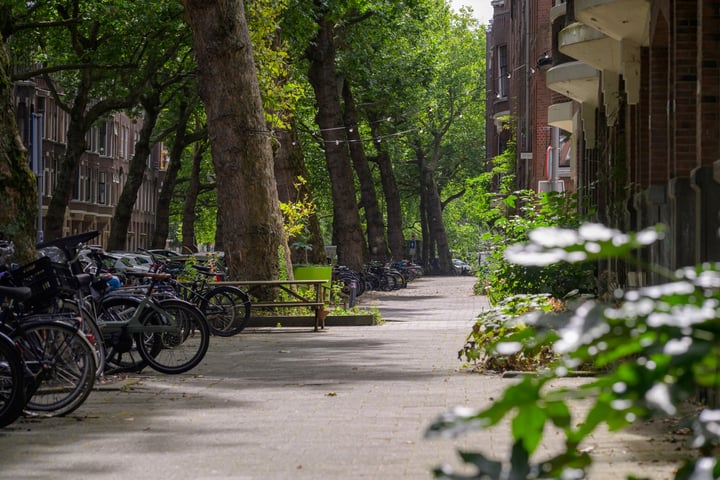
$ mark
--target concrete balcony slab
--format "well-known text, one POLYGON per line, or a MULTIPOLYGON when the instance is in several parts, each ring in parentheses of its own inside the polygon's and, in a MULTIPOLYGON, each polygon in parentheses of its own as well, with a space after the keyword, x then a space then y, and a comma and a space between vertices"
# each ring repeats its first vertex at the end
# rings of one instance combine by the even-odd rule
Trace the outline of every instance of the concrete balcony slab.
POLYGON ((608 36, 618 40, 630 40, 640 45, 645 46, 649 45, 649 23, 651 0, 574 0, 575 19, 594 28, 608 36))

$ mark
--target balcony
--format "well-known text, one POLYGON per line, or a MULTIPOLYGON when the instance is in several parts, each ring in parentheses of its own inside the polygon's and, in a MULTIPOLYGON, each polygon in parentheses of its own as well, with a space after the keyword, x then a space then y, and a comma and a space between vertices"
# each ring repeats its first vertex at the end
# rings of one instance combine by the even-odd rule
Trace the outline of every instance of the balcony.
POLYGON ((617 40, 628 40, 642 46, 649 46, 649 23, 651 0, 575 0, 574 5, 575 16, 576 20, 594 28, 608 36, 617 40))
POLYGON ((573 23, 559 32, 558 37, 558 47, 560 52, 587 64, 603 72, 604 76, 613 77, 614 74, 620 74, 624 78, 628 104, 638 104, 640 92, 640 77, 641 55, 639 44, 631 39, 618 39, 609 36, 590 26, 580 23, 573 23))
POLYGON ((558 37, 558 47, 560 52, 600 70, 608 70, 619 72, 621 68, 621 43, 617 40, 608 36, 594 28, 581 23, 573 23, 559 32, 558 37))
POLYGON ((548 88, 580 103, 598 106, 599 82, 600 77, 598 70, 587 64, 579 61, 574 61, 561 64, 550 68, 546 73, 546 80, 548 88))
POLYGON ((563 102, 550 105, 548 109, 548 125, 559 128, 563 130, 571 133, 574 131, 573 120, 574 115, 573 106, 573 102, 563 102))
POLYGON ((587 148, 595 148, 596 141, 595 128, 595 113, 599 103, 600 72, 591 66, 582 62, 577 61, 559 64, 546 71, 546 80, 548 88, 578 102, 581 106, 583 131, 587 148))
POLYGON ((566 10, 567 10, 565 2, 560 3, 556 3, 551 7, 550 16, 551 23, 566 15, 566 10))

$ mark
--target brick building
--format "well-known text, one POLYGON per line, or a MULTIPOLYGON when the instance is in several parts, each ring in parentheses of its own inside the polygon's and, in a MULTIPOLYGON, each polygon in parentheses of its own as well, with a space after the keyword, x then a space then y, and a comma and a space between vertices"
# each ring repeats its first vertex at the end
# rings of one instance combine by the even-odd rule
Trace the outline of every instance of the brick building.
POLYGON ((487 33, 487 110, 489 118, 487 124, 487 148, 490 159, 503 152, 511 139, 516 144, 516 179, 518 188, 538 190, 573 190, 574 182, 571 172, 571 156, 570 141, 572 125, 567 116, 567 106, 572 104, 568 97, 554 105, 553 92, 547 89, 544 69, 550 66, 552 43, 552 25, 550 21, 552 0, 493 0, 494 15, 487 33))
MULTIPOLYGON (((142 127, 142 118, 130 118, 122 113, 114 113, 90 128, 86 139, 87 149, 82 155, 71 200, 66 211, 64 236, 97 230, 101 236, 93 241, 106 247, 115 207, 126 181, 137 138, 142 127)), ((17 82, 14 89, 14 99, 17 122, 21 137, 27 147, 30 143, 32 117, 37 117, 41 125, 42 137, 42 160, 40 170, 40 184, 42 213, 44 218, 57 181, 56 173, 65 152, 69 115, 56 104, 42 80, 38 78, 33 81, 17 82)), ((162 145, 158 144, 154 148, 146 169, 142 186, 138 194, 127 235, 126 249, 148 248, 155 226, 155 214, 162 177, 162 170, 167 161, 162 145)))
MULTIPOLYGON (((530 58, 535 70, 526 87, 509 85, 510 100, 505 111, 513 112, 518 145, 518 187, 533 187, 540 171, 541 146, 555 144, 538 133, 546 104, 546 125, 560 129, 562 147, 569 152, 558 155, 559 164, 568 159, 567 178, 561 166, 557 175, 598 208, 597 220, 623 230, 638 230, 662 222, 667 228, 666 238, 645 252, 647 259, 671 269, 707 261, 720 261, 720 27, 720 0, 494 0, 495 12, 487 50, 495 61, 503 44, 508 45, 509 69, 518 69, 530 58), (534 123, 536 128, 533 145, 521 135, 534 123), (527 88, 534 107, 523 107, 523 92, 517 89, 527 88), (522 170, 529 161, 532 165, 526 173, 522 170)), ((621 264, 606 264, 610 280, 618 286, 634 286, 655 283, 662 280, 640 271, 624 271, 621 264)), ((498 80, 497 62, 488 77, 498 80)), ((488 131, 488 147, 498 142, 488 131)), ((497 116, 493 106, 489 98, 488 111, 497 116)), ((495 86, 489 80, 488 91, 495 86)))

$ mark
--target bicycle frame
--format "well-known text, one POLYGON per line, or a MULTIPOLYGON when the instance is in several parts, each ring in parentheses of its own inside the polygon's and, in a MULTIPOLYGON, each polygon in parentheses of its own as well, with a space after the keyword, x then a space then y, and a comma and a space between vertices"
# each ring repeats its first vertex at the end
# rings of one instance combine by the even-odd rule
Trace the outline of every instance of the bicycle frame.
POLYGON ((169 274, 148 274, 151 279, 150 283, 143 294, 138 294, 138 289, 134 288, 132 292, 123 292, 122 289, 113 291, 104 298, 120 298, 131 299, 135 304, 131 316, 127 318, 118 318, 117 312, 106 312, 113 318, 110 322, 102 316, 98 316, 98 326, 102 329, 104 334, 122 333, 137 334, 146 333, 150 334, 159 333, 177 333, 181 330, 179 326, 173 324, 172 319, 152 295, 153 290, 158 281, 169 279, 169 274), (142 321, 151 312, 157 313, 164 320, 162 325, 147 324, 142 321))

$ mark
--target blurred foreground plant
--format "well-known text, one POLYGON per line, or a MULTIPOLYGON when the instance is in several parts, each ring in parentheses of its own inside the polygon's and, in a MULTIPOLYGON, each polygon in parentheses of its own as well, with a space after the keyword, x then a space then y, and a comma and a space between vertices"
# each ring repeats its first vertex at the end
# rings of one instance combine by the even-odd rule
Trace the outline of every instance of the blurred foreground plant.
MULTIPOLYGON (((553 313, 553 323, 560 325, 557 329, 538 328, 549 315, 538 309, 517 318, 525 327, 506 336, 494 346, 497 351, 511 351, 523 346, 529 337, 536 344, 550 343, 557 358, 551 367, 524 377, 488 408, 481 410, 456 409, 435 420, 426 433, 428 437, 457 435, 470 430, 496 425, 506 417, 511 421, 513 441, 511 457, 507 461, 491 460, 480 452, 460 452, 462 459, 477 468, 477 474, 470 476, 456 475, 446 467, 437 467, 435 477, 451 479, 517 479, 584 478, 592 460, 588 452, 580 450, 580 444, 604 422, 611 431, 617 431, 638 420, 648 418, 654 414, 675 415, 681 403, 695 395, 700 387, 718 389, 720 383, 720 264, 705 264, 669 273, 669 283, 618 293, 612 306, 593 300, 579 301, 563 312, 553 313), (576 389, 545 389, 549 382, 588 362, 607 370, 576 389), (564 433, 564 449, 556 457, 533 464, 529 459, 541 444, 548 425, 552 425, 564 433), (593 404, 584 418, 573 418, 568 401, 587 399, 593 404)), ((585 224, 578 229, 544 228, 531 233, 529 243, 507 248, 507 260, 528 265, 542 265, 552 262, 583 262, 611 258, 621 258, 629 262, 642 263, 633 253, 663 237, 661 228, 652 228, 633 234, 627 234, 595 224, 585 224)), ((680 467, 674 477, 678 480, 720 479, 720 464, 716 461, 720 439, 720 410, 703 410, 694 421, 692 445, 699 453, 680 467)), ((658 266, 647 266, 659 272, 658 266)))

